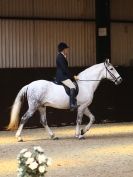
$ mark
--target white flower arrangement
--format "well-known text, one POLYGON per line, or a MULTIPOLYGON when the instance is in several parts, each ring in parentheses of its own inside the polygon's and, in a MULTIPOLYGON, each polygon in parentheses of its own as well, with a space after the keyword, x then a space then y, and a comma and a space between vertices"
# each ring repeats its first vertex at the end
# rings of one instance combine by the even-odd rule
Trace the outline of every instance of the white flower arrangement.
POLYGON ((18 163, 18 176, 16 177, 44 177, 46 172, 46 168, 51 165, 51 159, 47 157, 44 153, 44 150, 39 146, 37 146, 33 148, 33 152, 31 152, 27 149, 22 149, 17 157, 18 163))

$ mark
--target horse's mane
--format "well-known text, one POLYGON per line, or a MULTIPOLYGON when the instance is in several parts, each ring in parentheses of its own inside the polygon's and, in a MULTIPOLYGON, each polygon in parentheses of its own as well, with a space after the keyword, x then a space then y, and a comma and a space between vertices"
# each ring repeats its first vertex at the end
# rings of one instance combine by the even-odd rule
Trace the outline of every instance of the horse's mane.
POLYGON ((102 64, 100 63, 101 64, 96 64, 84 70, 78 74, 79 77, 83 77, 85 78, 89 75, 87 74, 92 74, 92 71, 94 71, 102 64))

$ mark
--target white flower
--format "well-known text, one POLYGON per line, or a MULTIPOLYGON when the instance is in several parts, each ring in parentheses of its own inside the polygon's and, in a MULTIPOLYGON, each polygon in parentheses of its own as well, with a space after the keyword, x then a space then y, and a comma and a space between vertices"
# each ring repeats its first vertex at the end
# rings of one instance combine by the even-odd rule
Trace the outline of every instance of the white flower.
POLYGON ((38 160, 39 164, 46 162, 47 158, 45 155, 41 154, 38 155, 38 160))
POLYGON ((18 164, 21 164, 21 162, 22 161, 18 160, 18 164))
POLYGON ((28 158, 26 162, 26 164, 31 164, 34 160, 34 158, 28 158))
POLYGON ((19 168, 18 170, 19 172, 23 172, 23 168, 19 168))
POLYGON ((26 147, 24 150, 23 148, 20 152, 20 154, 22 154, 28 151, 28 149, 26 147))
POLYGON ((47 166, 51 165, 51 161, 53 160, 49 159, 46 155, 45 157, 44 151, 40 146, 36 146, 32 152, 31 152, 27 149, 25 149, 21 150, 17 158, 18 160, 18 177, 27 176, 27 177, 31 177, 32 174, 35 174, 36 176, 40 175, 39 176, 45 175, 44 174, 46 171, 47 166))
POLYGON ((44 173, 46 169, 45 168, 44 166, 40 166, 39 168, 39 172, 42 173, 44 173))
POLYGON ((38 166, 38 165, 35 161, 29 165, 29 168, 32 170, 36 169, 38 166))
POLYGON ((22 177, 23 176, 23 172, 19 172, 17 176, 18 177, 22 177))
POLYGON ((20 157, 20 153, 17 157, 17 160, 19 160, 21 156, 20 157))
POLYGON ((21 177, 23 173, 23 168, 18 168, 17 172, 18 170, 18 177, 21 177))
POLYGON ((47 165, 50 166, 52 165, 52 159, 50 158, 48 158, 47 165))
POLYGON ((27 151, 23 156, 23 157, 28 158, 30 158, 32 154, 30 151, 27 151))
POLYGON ((34 149, 36 151, 43 153, 45 151, 39 146, 35 146, 34 149))

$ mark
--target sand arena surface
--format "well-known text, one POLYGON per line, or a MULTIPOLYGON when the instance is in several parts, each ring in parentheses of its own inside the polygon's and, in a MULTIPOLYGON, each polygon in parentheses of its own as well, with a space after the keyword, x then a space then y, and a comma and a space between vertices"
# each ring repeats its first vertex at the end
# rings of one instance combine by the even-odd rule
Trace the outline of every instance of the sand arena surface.
POLYGON ((23 132, 24 143, 18 143, 14 136, 16 132, 0 131, 0 177, 16 177, 17 162, 16 157, 20 150, 24 148, 32 149, 33 146, 39 145, 44 149, 47 156, 51 157, 53 161, 52 166, 47 169, 48 171, 46 177, 133 177, 133 123, 120 123, 118 124, 102 124, 94 125, 91 129, 86 135, 86 140, 79 140, 74 138, 75 130, 75 126, 52 128, 57 136, 61 139, 57 140, 49 140, 45 130, 43 128, 35 129, 25 129, 23 132))

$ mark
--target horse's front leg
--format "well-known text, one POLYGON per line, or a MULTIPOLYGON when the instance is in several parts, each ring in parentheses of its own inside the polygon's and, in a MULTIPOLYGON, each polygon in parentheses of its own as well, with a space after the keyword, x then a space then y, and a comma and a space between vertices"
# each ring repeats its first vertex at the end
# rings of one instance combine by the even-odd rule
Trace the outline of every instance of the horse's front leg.
POLYGON ((84 109, 81 105, 78 109, 77 116, 76 126, 76 130, 75 137, 80 139, 81 137, 82 139, 81 135, 82 137, 81 133, 80 126, 82 122, 83 115, 84 109))
POLYGON ((81 130, 81 135, 84 135, 91 127, 95 120, 95 118, 93 114, 92 114, 88 108, 88 106, 84 111, 84 115, 85 115, 90 118, 90 122, 86 125, 84 129, 81 130))

